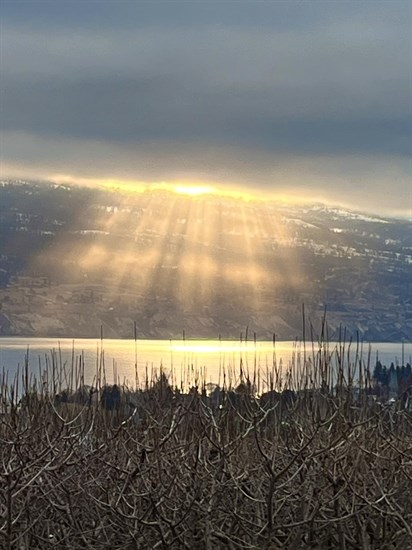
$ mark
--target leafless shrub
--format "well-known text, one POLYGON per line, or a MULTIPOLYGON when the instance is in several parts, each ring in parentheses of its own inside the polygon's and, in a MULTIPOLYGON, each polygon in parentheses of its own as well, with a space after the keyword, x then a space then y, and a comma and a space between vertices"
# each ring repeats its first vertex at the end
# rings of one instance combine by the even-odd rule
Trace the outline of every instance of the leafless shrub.
POLYGON ((355 378, 342 364, 333 377, 326 352, 307 364, 259 397, 252 381, 247 375, 233 388, 215 388, 210 396, 201 384, 185 394, 171 386, 164 372, 142 388, 106 387, 98 380, 94 390, 80 384, 66 392, 58 387, 58 399, 48 384, 30 384, 24 371, 22 397, 16 387, 3 383, 0 429, 0 547, 8 549, 86 548, 138 549, 143 548, 255 549, 266 548, 366 548, 373 549, 412 548, 412 415, 407 410, 384 406, 367 399, 368 379, 366 369, 355 378))

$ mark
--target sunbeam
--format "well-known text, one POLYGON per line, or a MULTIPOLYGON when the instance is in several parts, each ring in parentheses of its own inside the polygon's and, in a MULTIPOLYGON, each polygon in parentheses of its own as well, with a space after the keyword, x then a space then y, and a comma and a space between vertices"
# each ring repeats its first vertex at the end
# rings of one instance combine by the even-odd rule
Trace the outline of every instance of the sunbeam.
POLYGON ((45 266, 61 281, 67 283, 66 292, 69 301, 76 303, 99 304, 102 325, 109 327, 122 326, 123 332, 136 321, 144 334, 153 334, 160 329, 166 331, 171 319, 179 319, 190 327, 194 318, 218 332, 227 330, 225 319, 228 315, 238 320, 230 325, 242 328, 249 323, 261 326, 269 323, 280 301, 292 299, 301 289, 304 276, 298 256, 296 227, 286 223, 280 207, 260 201, 247 201, 210 192, 208 188, 195 186, 184 190, 159 188, 131 193, 112 191, 97 195, 92 190, 76 216, 61 234, 56 236, 48 247, 31 259, 32 272, 41 273, 45 266))

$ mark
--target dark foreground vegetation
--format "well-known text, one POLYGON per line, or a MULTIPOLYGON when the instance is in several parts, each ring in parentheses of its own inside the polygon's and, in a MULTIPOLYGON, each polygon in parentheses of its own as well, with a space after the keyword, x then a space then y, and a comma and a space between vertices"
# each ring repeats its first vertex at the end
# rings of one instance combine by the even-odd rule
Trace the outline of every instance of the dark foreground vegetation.
POLYGON ((274 549, 279 548, 412 549, 412 420, 408 392, 389 402, 371 394, 374 382, 367 368, 358 372, 356 392, 352 370, 339 366, 334 380, 326 357, 300 373, 291 371, 282 378, 276 368, 269 375, 267 392, 257 395, 255 377, 242 373, 234 388, 211 388, 198 383, 185 393, 175 387, 163 372, 136 390, 98 383, 87 388, 76 374, 69 390, 63 388, 62 376, 56 371, 39 386, 29 380, 27 371, 21 376, 22 389, 3 382, 1 400, 0 447, 0 548, 11 549, 84 548, 137 549, 149 548, 204 549, 274 549))

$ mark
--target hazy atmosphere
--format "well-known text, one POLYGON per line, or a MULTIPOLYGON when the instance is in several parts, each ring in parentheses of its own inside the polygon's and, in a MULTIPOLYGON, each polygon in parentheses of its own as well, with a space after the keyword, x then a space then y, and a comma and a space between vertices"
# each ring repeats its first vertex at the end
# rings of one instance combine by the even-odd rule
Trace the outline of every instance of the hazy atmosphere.
POLYGON ((193 186, 206 185, 219 190, 240 189, 251 194, 261 191, 291 199, 328 201, 378 213, 411 216, 411 2, 181 2, 14 1, 2 0, 1 57, 2 88, 1 111, 1 176, 101 185, 134 186, 164 184, 193 186))
POLYGON ((11 550, 61 549, 136 550, 412 549, 412 1, 270 0, 0 0, 0 548, 11 550))

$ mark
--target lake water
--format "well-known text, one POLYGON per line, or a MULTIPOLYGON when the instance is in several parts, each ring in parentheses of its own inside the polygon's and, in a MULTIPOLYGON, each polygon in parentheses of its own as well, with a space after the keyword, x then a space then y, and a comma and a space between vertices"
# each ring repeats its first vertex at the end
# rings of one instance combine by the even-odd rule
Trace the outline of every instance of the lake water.
MULTIPOLYGON (((259 380, 262 388, 273 373, 275 366, 279 372, 285 373, 289 369, 301 368, 304 356, 314 364, 318 361, 318 346, 293 342, 262 342, 250 342, 207 340, 189 340, 183 341, 161 340, 114 340, 76 339, 11 338, 1 337, 0 342, 0 376, 10 384, 23 370, 27 359, 28 371, 31 376, 41 380, 41 371, 56 369, 61 383, 74 381, 70 376, 83 376, 82 383, 93 384, 100 373, 109 384, 115 381, 135 387, 136 379, 139 384, 159 373, 161 368, 171 375, 175 384, 186 388, 197 381, 222 384, 224 382, 234 384, 239 380, 240 372, 259 373, 259 380)), ((391 362, 398 364, 411 362, 412 343, 375 343, 371 344, 363 343, 358 350, 357 358, 365 365, 369 362, 372 370, 378 356, 382 363, 389 366, 391 362)), ((356 345, 352 344, 348 352, 348 345, 345 351, 345 362, 354 363, 356 356, 356 345)), ((332 363, 337 363, 336 344, 329 343, 325 350, 332 363)))

